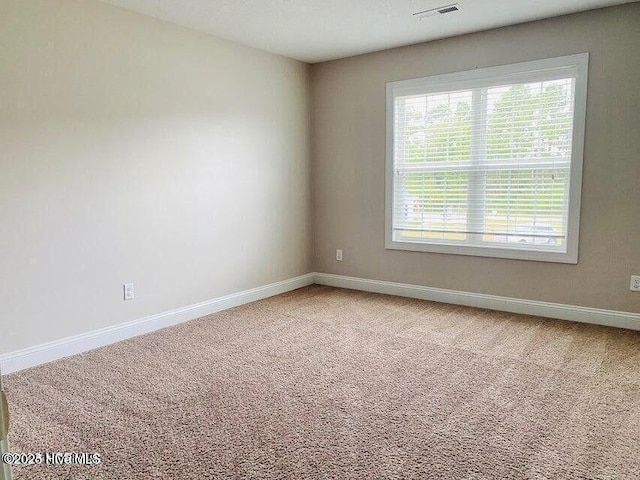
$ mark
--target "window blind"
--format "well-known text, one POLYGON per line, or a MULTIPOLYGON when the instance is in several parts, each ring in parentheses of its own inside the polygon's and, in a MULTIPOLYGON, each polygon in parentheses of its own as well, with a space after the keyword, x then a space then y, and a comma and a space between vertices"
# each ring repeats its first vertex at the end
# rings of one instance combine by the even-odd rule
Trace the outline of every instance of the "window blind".
POLYGON ((495 246, 502 248, 566 253, 569 217, 569 202, 577 72, 573 67, 531 72, 440 84, 429 82, 423 87, 419 85, 392 90, 392 239, 401 242, 456 245, 495 246))

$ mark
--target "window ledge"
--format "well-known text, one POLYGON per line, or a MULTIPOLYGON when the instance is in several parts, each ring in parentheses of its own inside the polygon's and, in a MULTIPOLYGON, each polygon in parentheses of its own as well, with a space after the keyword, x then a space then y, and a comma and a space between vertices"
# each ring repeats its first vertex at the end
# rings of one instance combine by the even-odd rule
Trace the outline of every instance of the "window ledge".
POLYGON ((387 240, 384 248, 390 250, 399 250, 421 252, 486 257, 546 262, 554 263, 577 264, 577 249, 570 248, 567 252, 548 251, 538 250, 526 250, 522 248, 514 247, 501 247, 474 245, 455 245, 387 240))

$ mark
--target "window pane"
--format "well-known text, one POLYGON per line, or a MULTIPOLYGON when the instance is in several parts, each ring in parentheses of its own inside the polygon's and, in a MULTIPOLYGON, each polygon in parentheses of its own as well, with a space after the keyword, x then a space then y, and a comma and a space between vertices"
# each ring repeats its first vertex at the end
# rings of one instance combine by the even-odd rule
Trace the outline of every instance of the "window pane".
POLYGON ((399 236, 417 240, 427 239, 465 240, 467 230, 467 204, 468 174, 464 172, 440 172, 430 173, 408 172, 396 176, 395 184, 396 200, 394 204, 394 227, 399 236))
POLYGON ((556 158, 569 159, 571 154, 571 142, 573 107, 573 79, 550 81, 488 88, 487 93, 487 140, 486 161, 506 161, 515 162, 543 158, 556 158))
POLYGON ((469 159, 471 150, 471 109, 472 91, 462 91, 442 94, 416 96, 396 99, 395 138, 395 163, 399 166, 406 164, 418 164, 428 162, 451 162, 469 159))
POLYGON ((494 171, 486 173, 483 213, 485 223, 483 241, 492 242, 537 245, 561 246, 565 243, 568 176, 568 169, 514 170, 494 171))

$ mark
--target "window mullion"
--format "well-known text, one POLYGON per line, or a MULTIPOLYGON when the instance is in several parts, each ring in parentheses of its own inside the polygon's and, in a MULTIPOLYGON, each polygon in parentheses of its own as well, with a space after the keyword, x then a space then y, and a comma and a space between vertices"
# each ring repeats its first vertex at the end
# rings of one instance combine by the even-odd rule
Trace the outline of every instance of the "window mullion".
POLYGON ((484 227, 484 216, 485 172, 479 167, 484 162, 486 154, 487 102, 487 88, 474 89, 472 93, 472 105, 471 160, 475 168, 469 172, 467 209, 467 224, 469 232, 475 232, 469 234, 468 239, 470 244, 477 244, 482 242, 484 227))

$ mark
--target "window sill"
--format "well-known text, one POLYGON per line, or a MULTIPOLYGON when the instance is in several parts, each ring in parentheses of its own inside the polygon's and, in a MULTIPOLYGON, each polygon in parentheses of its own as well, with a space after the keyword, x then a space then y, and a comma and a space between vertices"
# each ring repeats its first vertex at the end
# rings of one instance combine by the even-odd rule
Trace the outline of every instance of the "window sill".
POLYGON ((556 263, 577 264, 577 249, 564 252, 536 250, 528 250, 516 247, 498 247, 479 245, 455 245, 387 240, 385 246, 386 250, 398 250, 422 252, 485 257, 500 258, 533 261, 556 263))

